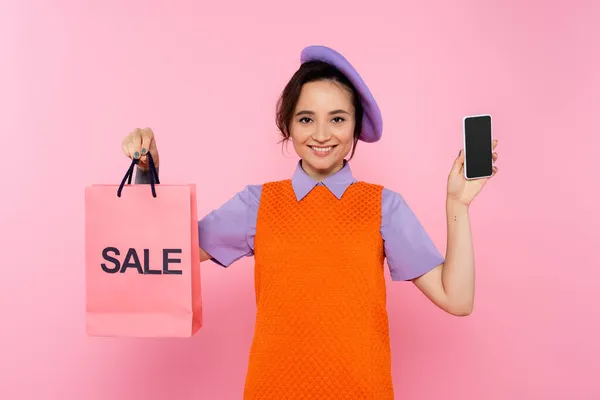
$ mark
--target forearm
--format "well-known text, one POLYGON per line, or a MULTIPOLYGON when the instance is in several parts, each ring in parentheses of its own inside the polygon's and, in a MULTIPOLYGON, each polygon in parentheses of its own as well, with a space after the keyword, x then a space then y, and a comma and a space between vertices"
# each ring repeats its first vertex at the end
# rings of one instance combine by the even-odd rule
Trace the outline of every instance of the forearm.
POLYGON ((446 255, 442 270, 442 283, 449 306, 460 314, 469 314, 473 308, 474 296, 474 258, 472 240, 468 207, 455 201, 447 200, 446 204, 447 224, 447 240, 446 255))

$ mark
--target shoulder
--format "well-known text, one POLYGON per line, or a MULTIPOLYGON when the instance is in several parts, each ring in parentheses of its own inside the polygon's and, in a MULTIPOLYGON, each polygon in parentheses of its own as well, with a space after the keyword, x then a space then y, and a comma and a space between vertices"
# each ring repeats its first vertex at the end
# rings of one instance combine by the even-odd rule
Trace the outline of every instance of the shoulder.
POLYGON ((360 181, 353 185, 359 185, 356 187, 361 187, 366 190, 379 196, 381 203, 381 208, 382 218, 384 221, 389 219, 393 215, 405 212, 408 206, 403 196, 398 192, 379 184, 361 181, 360 181))
POLYGON ((383 185, 375 183, 363 181, 356 181, 352 186, 376 193, 381 195, 382 203, 391 203, 404 202, 403 197, 398 193, 388 188, 383 185))
POLYGON ((278 192, 292 187, 290 178, 285 180, 269 181, 259 184, 248 184, 241 191, 236 194, 235 198, 240 201, 253 208, 258 207, 262 198, 269 193, 278 192))
POLYGON ((261 192, 265 193, 280 192, 284 190, 292 190, 292 183, 291 179, 287 179, 283 180, 270 181, 266 182, 261 185, 262 187, 261 192))
POLYGON ((398 192, 387 188, 383 188, 382 195, 382 215, 384 219, 388 219, 396 217, 404 216, 408 213, 412 212, 404 196, 398 192))
POLYGON ((291 186, 291 179, 286 179, 284 180, 273 181, 269 181, 259 184, 250 184, 246 185, 243 189, 236 194, 234 198, 238 201, 245 203, 250 206, 258 206, 262 197, 265 192, 281 190, 291 186))
POLYGON ((248 184, 236 195, 240 197, 244 200, 251 203, 259 203, 264 184, 248 184))
POLYGON ((244 211, 256 209, 259 205, 262 191, 262 184, 249 184, 238 191, 223 204, 219 208, 219 212, 237 213, 246 212, 244 211))
POLYGON ((389 188, 383 187, 382 190, 382 203, 391 206, 395 206, 406 205, 406 202, 403 196, 399 193, 389 188))
POLYGON ((268 181, 262 184, 263 188, 272 187, 278 187, 282 186, 291 185, 291 179, 283 179, 285 180, 268 181))
POLYGON ((376 192, 381 192, 384 190, 384 186, 378 184, 365 181, 356 181, 350 186, 359 189, 376 192))

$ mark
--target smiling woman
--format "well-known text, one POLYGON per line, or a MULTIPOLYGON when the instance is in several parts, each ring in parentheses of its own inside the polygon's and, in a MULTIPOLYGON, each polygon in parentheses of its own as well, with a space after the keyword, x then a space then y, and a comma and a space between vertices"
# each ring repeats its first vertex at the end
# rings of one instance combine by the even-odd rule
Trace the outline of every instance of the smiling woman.
MULTIPOLYGON (((354 178, 349 164, 359 140, 369 143, 378 141, 382 135, 382 119, 378 106, 363 80, 345 58, 334 50, 321 46, 310 46, 301 53, 301 64, 284 89, 278 102, 276 122, 285 142, 291 140, 300 159, 290 179, 248 186, 199 221, 199 243, 201 258, 228 267, 241 257, 254 256, 257 313, 244 393, 244 400, 314 398, 330 400, 343 398, 389 400, 394 398, 391 369, 391 354, 386 299, 386 284, 383 267, 385 258, 393 281, 411 281, 436 305, 453 315, 469 315, 473 304, 473 253, 469 226, 468 205, 487 180, 465 181, 462 171, 464 158, 461 154, 455 161, 449 176, 446 203, 448 234, 446 259, 440 254, 421 224, 401 195, 380 185, 359 181, 354 178)), ((158 160, 153 131, 147 130, 133 132, 122 144, 125 154, 139 159, 142 166, 147 151, 158 160)), ((141 169, 136 177, 136 183, 148 183, 148 177, 141 169)))

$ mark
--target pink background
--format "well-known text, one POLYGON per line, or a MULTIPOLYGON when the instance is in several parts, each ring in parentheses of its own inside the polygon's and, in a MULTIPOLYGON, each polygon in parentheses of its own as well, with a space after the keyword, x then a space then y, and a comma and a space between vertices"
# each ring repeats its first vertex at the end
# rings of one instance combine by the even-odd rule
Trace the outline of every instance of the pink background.
MULTIPOLYGON (((461 144, 461 116, 489 111, 494 117, 494 133, 500 140, 499 174, 476 200, 471 211, 477 263, 477 292, 475 313, 467 318, 454 318, 436 309, 410 284, 392 284, 388 293, 397 399, 599 399, 600 385, 597 376, 599 355, 598 169, 600 85, 600 6, 595 1, 367 1, 238 2, 146 1, 3 1, 0 6, 1 207, 0 358, 0 399, 241 399, 254 318, 252 262, 248 258, 226 270, 209 263, 202 266, 205 327, 190 340, 101 339, 85 337, 84 311, 83 196, 87 183, 118 183, 129 165, 119 149, 122 138, 133 128, 151 126, 158 136, 164 183, 197 183, 200 216, 223 203, 246 184, 289 177, 296 161, 292 148, 282 154, 273 120, 276 97, 298 65, 300 49, 309 44, 326 44, 339 50, 355 64, 378 99, 384 116, 384 139, 376 145, 361 144, 352 166, 358 178, 383 184, 404 194, 441 250, 445 250, 445 179, 461 144)), ((131 220, 140 227, 149 220, 131 220)))

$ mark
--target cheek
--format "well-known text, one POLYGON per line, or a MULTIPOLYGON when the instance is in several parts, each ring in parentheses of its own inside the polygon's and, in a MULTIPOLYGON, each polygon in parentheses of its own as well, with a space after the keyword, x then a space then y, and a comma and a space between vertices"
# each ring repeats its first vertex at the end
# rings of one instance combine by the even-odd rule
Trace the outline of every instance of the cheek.
POLYGON ((354 130, 354 125, 349 125, 346 127, 344 127, 343 132, 340 132, 339 139, 345 146, 350 146, 353 144, 354 130))
POLYGON ((292 141, 296 144, 300 144, 306 142, 310 137, 310 132, 306 129, 301 129, 303 128, 296 125, 292 125, 290 129, 290 137, 292 141))

